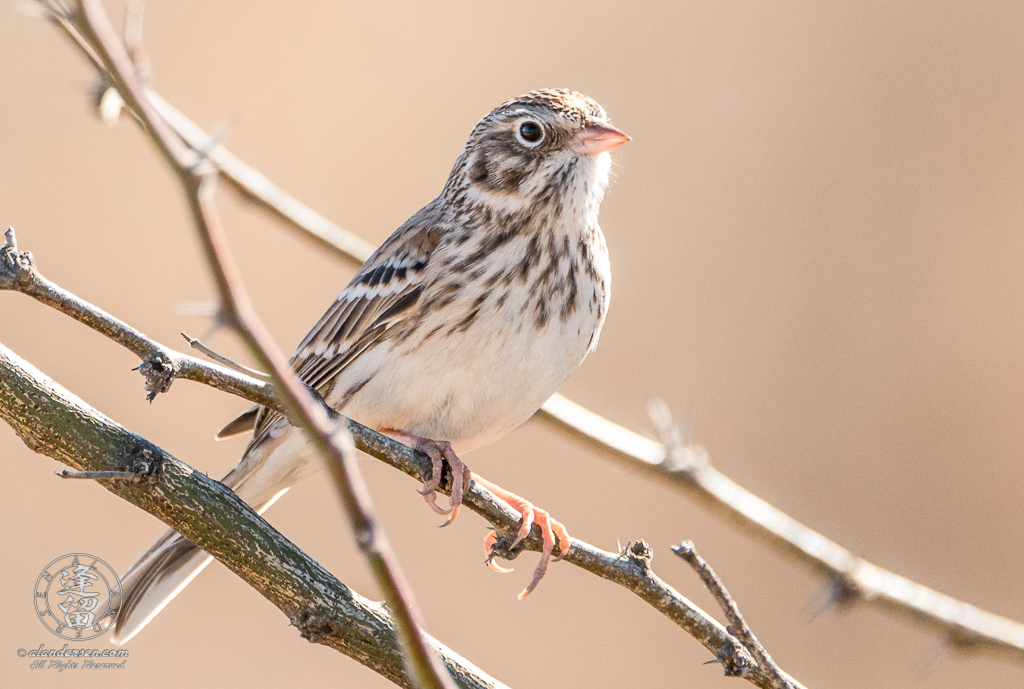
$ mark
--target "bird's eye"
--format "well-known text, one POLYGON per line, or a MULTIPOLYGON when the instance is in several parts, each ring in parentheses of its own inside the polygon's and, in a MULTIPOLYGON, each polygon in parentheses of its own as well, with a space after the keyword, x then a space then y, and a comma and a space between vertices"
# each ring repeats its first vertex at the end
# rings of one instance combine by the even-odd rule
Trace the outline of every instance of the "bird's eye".
POLYGON ((517 137, 522 143, 528 147, 533 147, 539 144, 544 138, 544 133, 542 128, 539 123, 530 119, 521 122, 516 129, 517 137))

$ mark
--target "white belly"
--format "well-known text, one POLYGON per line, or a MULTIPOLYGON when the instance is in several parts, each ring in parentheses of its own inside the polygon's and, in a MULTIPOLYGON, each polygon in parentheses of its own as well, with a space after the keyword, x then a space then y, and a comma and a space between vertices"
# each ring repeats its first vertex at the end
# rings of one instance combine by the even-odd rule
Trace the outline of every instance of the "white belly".
POLYGON ((436 440, 449 440, 459 454, 493 441, 526 421, 582 363, 599 332, 608 298, 602 289, 598 305, 590 298, 599 287, 581 275, 577 309, 566 319, 553 312, 544 327, 536 327, 529 304, 523 305, 532 296, 512 290, 500 307, 492 301, 465 332, 444 336, 439 334, 420 343, 416 337, 395 346, 388 341, 359 357, 343 373, 335 391, 339 397, 352 386, 369 379, 341 412, 375 429, 392 429, 436 440))

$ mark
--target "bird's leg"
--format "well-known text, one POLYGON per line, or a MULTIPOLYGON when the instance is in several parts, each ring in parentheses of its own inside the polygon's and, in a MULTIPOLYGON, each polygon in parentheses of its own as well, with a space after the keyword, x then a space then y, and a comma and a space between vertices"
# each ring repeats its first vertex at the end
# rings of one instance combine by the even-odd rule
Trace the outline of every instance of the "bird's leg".
POLYGON ((452 523, 458 515, 464 493, 469 487, 473 475, 454 451, 449 442, 429 439, 385 428, 381 433, 430 457, 432 464, 431 478, 424 482, 423 488, 419 491, 424 497, 428 505, 439 514, 450 516, 442 526, 446 526, 452 523), (436 490, 442 479, 445 460, 450 465, 453 477, 452 491, 449 501, 450 507, 446 510, 436 504, 436 490))
MULTIPOLYGON (((552 518, 547 511, 537 508, 530 502, 473 473, 472 479, 507 503, 516 511, 522 515, 522 521, 516 538, 509 548, 513 548, 528 536, 534 522, 540 527, 543 543, 540 561, 535 570, 532 581, 519 595, 519 599, 524 598, 532 592, 544 575, 557 540, 560 553, 554 560, 559 560, 567 554, 571 546, 571 540, 565 525, 552 518)), ((485 549, 488 564, 491 568, 503 573, 511 570, 496 565, 493 561, 494 556, 493 549, 498 537, 495 531, 489 531, 485 539, 485 549)))

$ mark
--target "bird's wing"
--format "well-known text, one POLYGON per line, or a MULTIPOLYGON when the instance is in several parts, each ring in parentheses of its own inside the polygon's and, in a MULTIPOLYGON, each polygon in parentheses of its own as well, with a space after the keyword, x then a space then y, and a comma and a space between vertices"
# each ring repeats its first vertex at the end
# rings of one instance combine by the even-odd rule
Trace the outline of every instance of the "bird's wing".
MULTIPOLYGON (((436 217, 431 204, 415 215, 394 233, 360 269, 353 279, 297 347, 290 361, 301 381, 327 395, 339 373, 362 353, 383 339, 387 332, 409 314, 423 291, 423 279, 432 254, 441 241, 442 231, 434 221, 436 217)), ((254 420, 254 435, 246 452, 264 439, 282 415, 261 407, 254 420)))

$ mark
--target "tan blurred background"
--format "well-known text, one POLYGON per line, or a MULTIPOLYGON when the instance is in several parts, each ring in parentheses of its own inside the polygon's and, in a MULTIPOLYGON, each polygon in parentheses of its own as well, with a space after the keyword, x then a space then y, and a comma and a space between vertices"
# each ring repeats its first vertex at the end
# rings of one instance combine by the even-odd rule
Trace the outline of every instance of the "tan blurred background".
MULTIPOLYGON (((146 6, 145 40, 160 93, 206 128, 232 118, 226 145, 288 191, 376 244, 438 192, 471 127, 495 104, 534 87, 567 86, 594 96, 635 140, 616 152, 616 175, 601 214, 615 271, 613 307, 599 349, 563 389, 570 397, 632 428, 648 432, 647 400, 664 397, 723 471, 777 506, 878 564, 997 613, 1024 620, 1024 462, 1024 7, 1018 2, 662 2, 643 7, 612 3, 339 3, 151 2, 146 6)), ((177 186, 132 122, 108 130, 90 115, 90 70, 54 28, 17 15, 7 2, 0 16, 0 224, 13 224, 47 276, 174 347, 179 331, 201 336, 209 324, 176 309, 212 295, 177 186)), ((656 571, 710 611, 714 604, 668 546, 690 537, 726 580, 758 634, 784 668, 810 687, 1020 687, 1024 666, 949 654, 936 636, 871 608, 811 616, 823 582, 664 487, 628 473, 532 423, 467 458, 474 469, 548 508, 577 536, 605 548, 640 537, 656 546, 656 571)), ((6 687, 391 686, 343 655, 303 642, 278 611, 219 565, 206 572, 129 646, 131 659, 122 673, 31 671, 15 650, 60 642, 34 619, 30 592, 43 565, 66 552, 93 552, 122 572, 164 528, 156 520, 93 484, 57 480, 58 464, 29 452, 7 426, 0 426, 2 549, 0 684, 6 687)), ((733 687, 701 646, 626 591, 566 565, 555 565, 531 599, 516 601, 537 556, 522 557, 514 574, 502 578, 482 566, 483 521, 471 513, 444 531, 405 477, 370 460, 362 462, 385 526, 419 597, 431 633, 512 687, 600 686, 733 687)), ((246 403, 186 381, 147 405, 132 354, 24 296, 0 293, 0 340, 102 411, 214 477, 235 464, 244 442, 212 443, 215 431, 246 403)), ((221 209, 254 300, 283 348, 292 348, 350 277, 352 270, 301 242, 223 193, 221 209)), ((311 479, 267 513, 280 530, 357 591, 378 597, 327 485, 311 479)), ((240 355, 232 336, 220 332, 209 343, 227 354, 240 355)))

